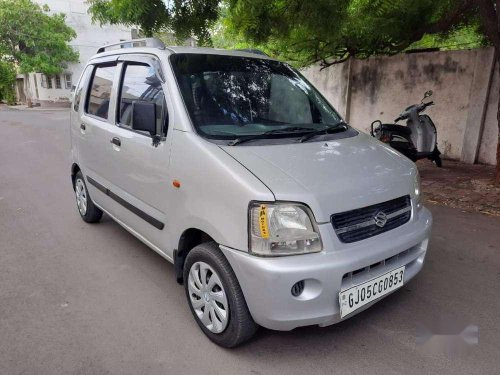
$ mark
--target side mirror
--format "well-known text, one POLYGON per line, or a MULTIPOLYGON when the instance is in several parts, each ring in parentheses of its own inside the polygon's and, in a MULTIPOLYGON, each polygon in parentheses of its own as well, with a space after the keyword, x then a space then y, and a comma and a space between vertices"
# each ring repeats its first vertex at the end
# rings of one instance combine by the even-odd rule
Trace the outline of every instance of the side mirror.
POLYGON ((431 90, 429 90, 425 92, 424 95, 423 99, 421 100, 423 100, 433 95, 433 91, 431 90))
POLYGON ((132 127, 134 130, 145 131, 149 133, 153 138, 156 134, 156 106, 154 103, 141 101, 134 101, 132 104, 132 127))

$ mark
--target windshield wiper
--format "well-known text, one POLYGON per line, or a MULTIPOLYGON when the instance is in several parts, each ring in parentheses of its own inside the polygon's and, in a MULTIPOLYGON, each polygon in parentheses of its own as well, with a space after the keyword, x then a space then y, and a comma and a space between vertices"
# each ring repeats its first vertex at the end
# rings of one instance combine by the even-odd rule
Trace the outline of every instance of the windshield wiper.
POLYGON ((307 131, 308 132, 314 132, 312 128, 292 126, 294 127, 288 127, 279 129, 275 129, 267 131, 263 133, 252 135, 245 136, 243 137, 237 138, 229 143, 227 144, 230 146, 234 146, 248 141, 265 138, 266 135, 273 134, 286 133, 303 132, 307 131))
POLYGON ((338 132, 346 131, 348 129, 347 124, 343 121, 342 120, 334 124, 330 125, 329 125, 323 128, 309 133, 303 136, 299 141, 301 143, 306 141, 318 135, 335 133, 338 132))

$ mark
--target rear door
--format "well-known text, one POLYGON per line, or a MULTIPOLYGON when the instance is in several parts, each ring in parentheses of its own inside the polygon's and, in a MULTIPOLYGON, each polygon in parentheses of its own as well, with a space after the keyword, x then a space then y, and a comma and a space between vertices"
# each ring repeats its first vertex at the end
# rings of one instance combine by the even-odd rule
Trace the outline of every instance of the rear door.
POLYGON ((79 148, 83 146, 85 141, 85 133, 81 118, 83 111, 84 103, 90 76, 93 70, 93 65, 87 65, 82 74, 79 80, 73 95, 73 98, 70 112, 71 130, 71 143, 72 161, 81 164, 79 157, 79 148))
MULTIPOLYGON (((108 185, 108 176, 112 167, 111 158, 110 141, 113 137, 115 115, 112 109, 115 105, 115 88, 119 72, 116 61, 105 61, 92 64, 89 82, 85 94, 85 98, 80 117, 79 135, 79 159, 80 167, 87 178, 87 182, 94 181, 103 186, 108 185)), ((95 184, 88 184, 92 199, 106 210, 106 200, 102 191, 95 189, 95 184)))
POLYGON ((164 248, 163 244, 165 240, 164 229, 167 219, 168 192, 170 187, 168 175, 170 145, 167 140, 168 130, 168 111, 165 98, 166 94, 159 62, 153 56, 129 55, 123 55, 119 60, 120 71, 117 92, 115 121, 112 140, 117 142, 109 144, 111 152, 111 167, 107 172, 108 186, 112 193, 116 195, 115 199, 122 207, 116 214, 117 218, 159 248, 164 248), (155 142, 150 134, 134 130, 132 126, 132 104, 138 101, 154 103, 156 110, 156 123, 159 142, 155 142))

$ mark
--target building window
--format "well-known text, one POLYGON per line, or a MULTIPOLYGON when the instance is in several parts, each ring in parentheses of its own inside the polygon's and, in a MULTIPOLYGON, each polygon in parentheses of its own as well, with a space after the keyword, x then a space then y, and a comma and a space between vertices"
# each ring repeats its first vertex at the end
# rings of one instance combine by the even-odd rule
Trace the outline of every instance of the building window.
POLYGON ((64 75, 65 79, 65 88, 67 89, 71 89, 72 87, 72 75, 70 74, 66 74, 64 75))
POLYGON ((62 88, 61 83, 61 79, 60 75, 55 75, 55 87, 56 89, 60 89, 62 88))
POLYGON ((50 76, 46 76, 47 87, 48 89, 52 89, 53 88, 52 81, 52 77, 50 76))
POLYGON ((47 76, 45 74, 41 74, 41 87, 43 88, 47 88, 47 76))

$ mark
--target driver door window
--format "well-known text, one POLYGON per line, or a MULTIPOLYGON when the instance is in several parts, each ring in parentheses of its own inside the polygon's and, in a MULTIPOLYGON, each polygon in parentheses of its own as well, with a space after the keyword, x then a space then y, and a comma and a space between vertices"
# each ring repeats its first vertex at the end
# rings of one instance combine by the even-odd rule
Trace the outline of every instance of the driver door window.
MULTIPOLYGON (((157 134, 166 135, 166 111, 165 98, 160 81, 156 75, 153 67, 143 64, 132 64, 130 63, 125 65, 124 70, 119 102, 119 115, 118 119, 120 126, 127 128, 132 129, 132 104, 138 101, 155 103, 156 109, 157 134)), ((148 134, 141 132, 146 135, 148 134)))

